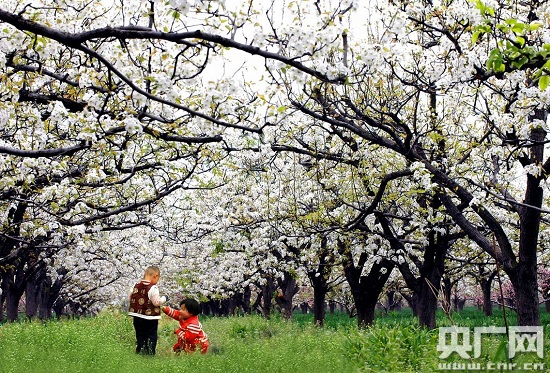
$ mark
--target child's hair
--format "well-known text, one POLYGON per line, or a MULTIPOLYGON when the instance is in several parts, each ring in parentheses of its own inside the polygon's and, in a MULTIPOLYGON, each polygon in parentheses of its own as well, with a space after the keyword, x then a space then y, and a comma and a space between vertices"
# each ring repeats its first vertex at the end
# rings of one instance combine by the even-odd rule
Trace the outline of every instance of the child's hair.
POLYGON ((180 303, 180 307, 184 304, 186 308, 189 313, 194 316, 199 315, 202 311, 200 304, 195 299, 189 298, 184 298, 180 303))
POLYGON ((146 277, 148 275, 150 275, 148 276, 157 274, 160 275, 160 270, 158 266, 150 266, 146 268, 145 273, 146 277))

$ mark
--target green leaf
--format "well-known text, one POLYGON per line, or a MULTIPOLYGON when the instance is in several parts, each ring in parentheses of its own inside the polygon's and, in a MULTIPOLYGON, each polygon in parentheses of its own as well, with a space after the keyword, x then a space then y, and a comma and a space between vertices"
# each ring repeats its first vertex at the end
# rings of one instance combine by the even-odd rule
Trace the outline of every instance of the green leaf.
POLYGON ((477 31, 473 33, 472 38, 472 44, 475 44, 476 43, 478 39, 481 34, 481 32, 479 31, 477 31))
POLYGON ((516 60, 520 58, 522 54, 517 51, 512 51, 514 52, 508 53, 508 58, 513 61, 514 60, 516 60))
POLYGON ((490 33, 492 30, 492 25, 489 21, 488 23, 481 26, 480 27, 481 30, 486 33, 490 33))
POLYGON ((523 56, 523 57, 519 59, 512 62, 511 65, 516 68, 519 69, 521 69, 529 60, 527 57, 523 56))
POLYGON ((497 24, 496 26, 498 30, 502 31, 504 33, 508 33, 508 32, 510 28, 507 26, 503 24, 497 24))
POLYGON ((491 52, 486 65, 487 69, 496 72, 504 72, 505 70, 505 66, 503 62, 503 58, 502 53, 499 49, 493 49, 491 52))
POLYGON ((538 81, 538 84, 539 88, 543 91, 547 88, 550 83, 550 76, 548 75, 542 75, 538 81))
POLYGON ((517 35, 522 35, 524 32, 526 27, 525 24, 521 23, 517 23, 511 28, 513 32, 517 35))
POLYGON ((501 61, 500 63, 495 63, 493 66, 493 70, 496 72, 505 72, 506 68, 505 63, 504 65, 501 61))
POLYGON ((525 44, 525 38, 524 38, 521 36, 517 36, 516 41, 521 46, 523 47, 525 44))
POLYGON ((481 0, 477 0, 476 3, 475 7, 478 9, 479 9, 480 13, 482 16, 486 16, 489 15, 494 16, 494 9, 490 7, 485 5, 481 0))
POLYGON ((494 361, 505 361, 508 357, 508 342, 504 339, 502 339, 498 346, 497 350, 495 354, 493 362, 494 361))
POLYGON ((529 24, 529 31, 535 31, 539 29, 543 26, 541 22, 540 21, 536 21, 529 24))

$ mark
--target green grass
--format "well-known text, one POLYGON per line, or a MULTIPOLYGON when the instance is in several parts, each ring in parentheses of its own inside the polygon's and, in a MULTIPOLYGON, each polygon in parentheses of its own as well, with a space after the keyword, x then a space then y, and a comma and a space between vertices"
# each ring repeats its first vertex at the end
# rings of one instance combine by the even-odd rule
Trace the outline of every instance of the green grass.
MULTIPOLYGON (((19 322, 0 325, 0 373, 48 372, 129 372, 144 371, 169 372, 293 372, 431 372, 438 371, 439 353, 436 348, 438 344, 438 331, 421 329, 408 310, 378 316, 373 326, 365 330, 357 330, 356 321, 343 314, 327 315, 325 328, 314 328, 312 316, 297 314, 291 323, 276 316, 269 320, 256 316, 217 318, 202 317, 202 323, 211 341, 209 354, 174 355, 171 350, 175 337, 173 333, 176 321, 164 319, 160 322, 157 354, 153 358, 134 354, 135 341, 131 317, 114 312, 105 312, 96 317, 76 320, 19 322)), ((479 311, 470 309, 453 315, 455 324, 472 328, 476 326, 503 325, 502 314, 498 311, 489 319, 479 311)), ((501 337, 485 338, 482 355, 476 362, 506 361, 501 337)), ((539 362, 536 355, 523 353, 514 362, 539 362)), ((444 314, 438 312, 438 325, 447 326, 452 324, 444 314)), ((443 362, 468 362, 454 354, 443 362)), ((550 324, 550 316, 543 312, 541 316, 545 327, 550 324)), ((545 347, 550 346, 550 335, 545 335, 545 347)), ((545 365, 550 368, 550 357, 545 356, 545 365)), ((509 321, 512 326, 515 318, 510 315, 509 321)))

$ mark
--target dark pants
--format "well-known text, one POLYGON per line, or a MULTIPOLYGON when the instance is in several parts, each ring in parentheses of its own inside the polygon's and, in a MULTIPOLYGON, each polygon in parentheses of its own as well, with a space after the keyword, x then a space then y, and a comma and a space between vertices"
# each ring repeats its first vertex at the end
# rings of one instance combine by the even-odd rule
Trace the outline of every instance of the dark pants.
POLYGON ((158 323, 158 319, 146 319, 138 317, 133 317, 133 323, 135 331, 137 344, 136 345, 136 353, 140 353, 148 355, 155 355, 157 341, 158 323))

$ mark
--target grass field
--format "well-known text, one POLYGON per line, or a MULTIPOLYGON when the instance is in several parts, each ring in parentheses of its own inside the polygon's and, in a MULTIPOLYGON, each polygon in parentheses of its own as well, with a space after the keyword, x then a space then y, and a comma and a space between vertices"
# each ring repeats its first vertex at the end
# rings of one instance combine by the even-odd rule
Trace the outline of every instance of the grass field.
MULTIPOLYGON (((157 355, 151 357, 136 355, 134 351, 135 341, 131 318, 121 313, 105 312, 94 318, 71 320, 9 323, 0 326, 0 373, 55 372, 282 372, 300 373, 305 372, 427 372, 442 371, 440 363, 479 364, 480 370, 511 371, 508 364, 516 364, 514 371, 524 371, 540 367, 532 364, 543 364, 550 369, 550 360, 546 355, 543 361, 533 352, 518 353, 513 361, 508 359, 505 336, 497 335, 484 337, 482 355, 476 359, 463 359, 456 353, 443 360, 437 350, 439 335, 437 329, 431 331, 418 328, 409 310, 378 316, 374 325, 366 330, 357 330, 356 321, 343 314, 328 315, 325 328, 313 327, 312 315, 296 314, 292 323, 275 316, 270 321, 257 316, 202 318, 203 326, 212 343, 208 355, 195 354, 175 356, 170 350, 176 338, 172 332, 177 322, 167 318, 160 321, 157 355)), ((452 321, 442 314, 438 314, 438 326, 456 325, 471 328, 482 326, 504 326, 502 313, 497 312, 489 319, 479 311, 470 309, 452 315, 452 321)), ((543 312, 542 318, 545 331, 550 323, 550 315, 543 312)), ((550 335, 544 335, 545 353, 550 345, 550 335)), ((516 325, 512 314, 508 316, 510 325, 516 325)), ((466 371, 456 369, 447 371, 466 371)))

